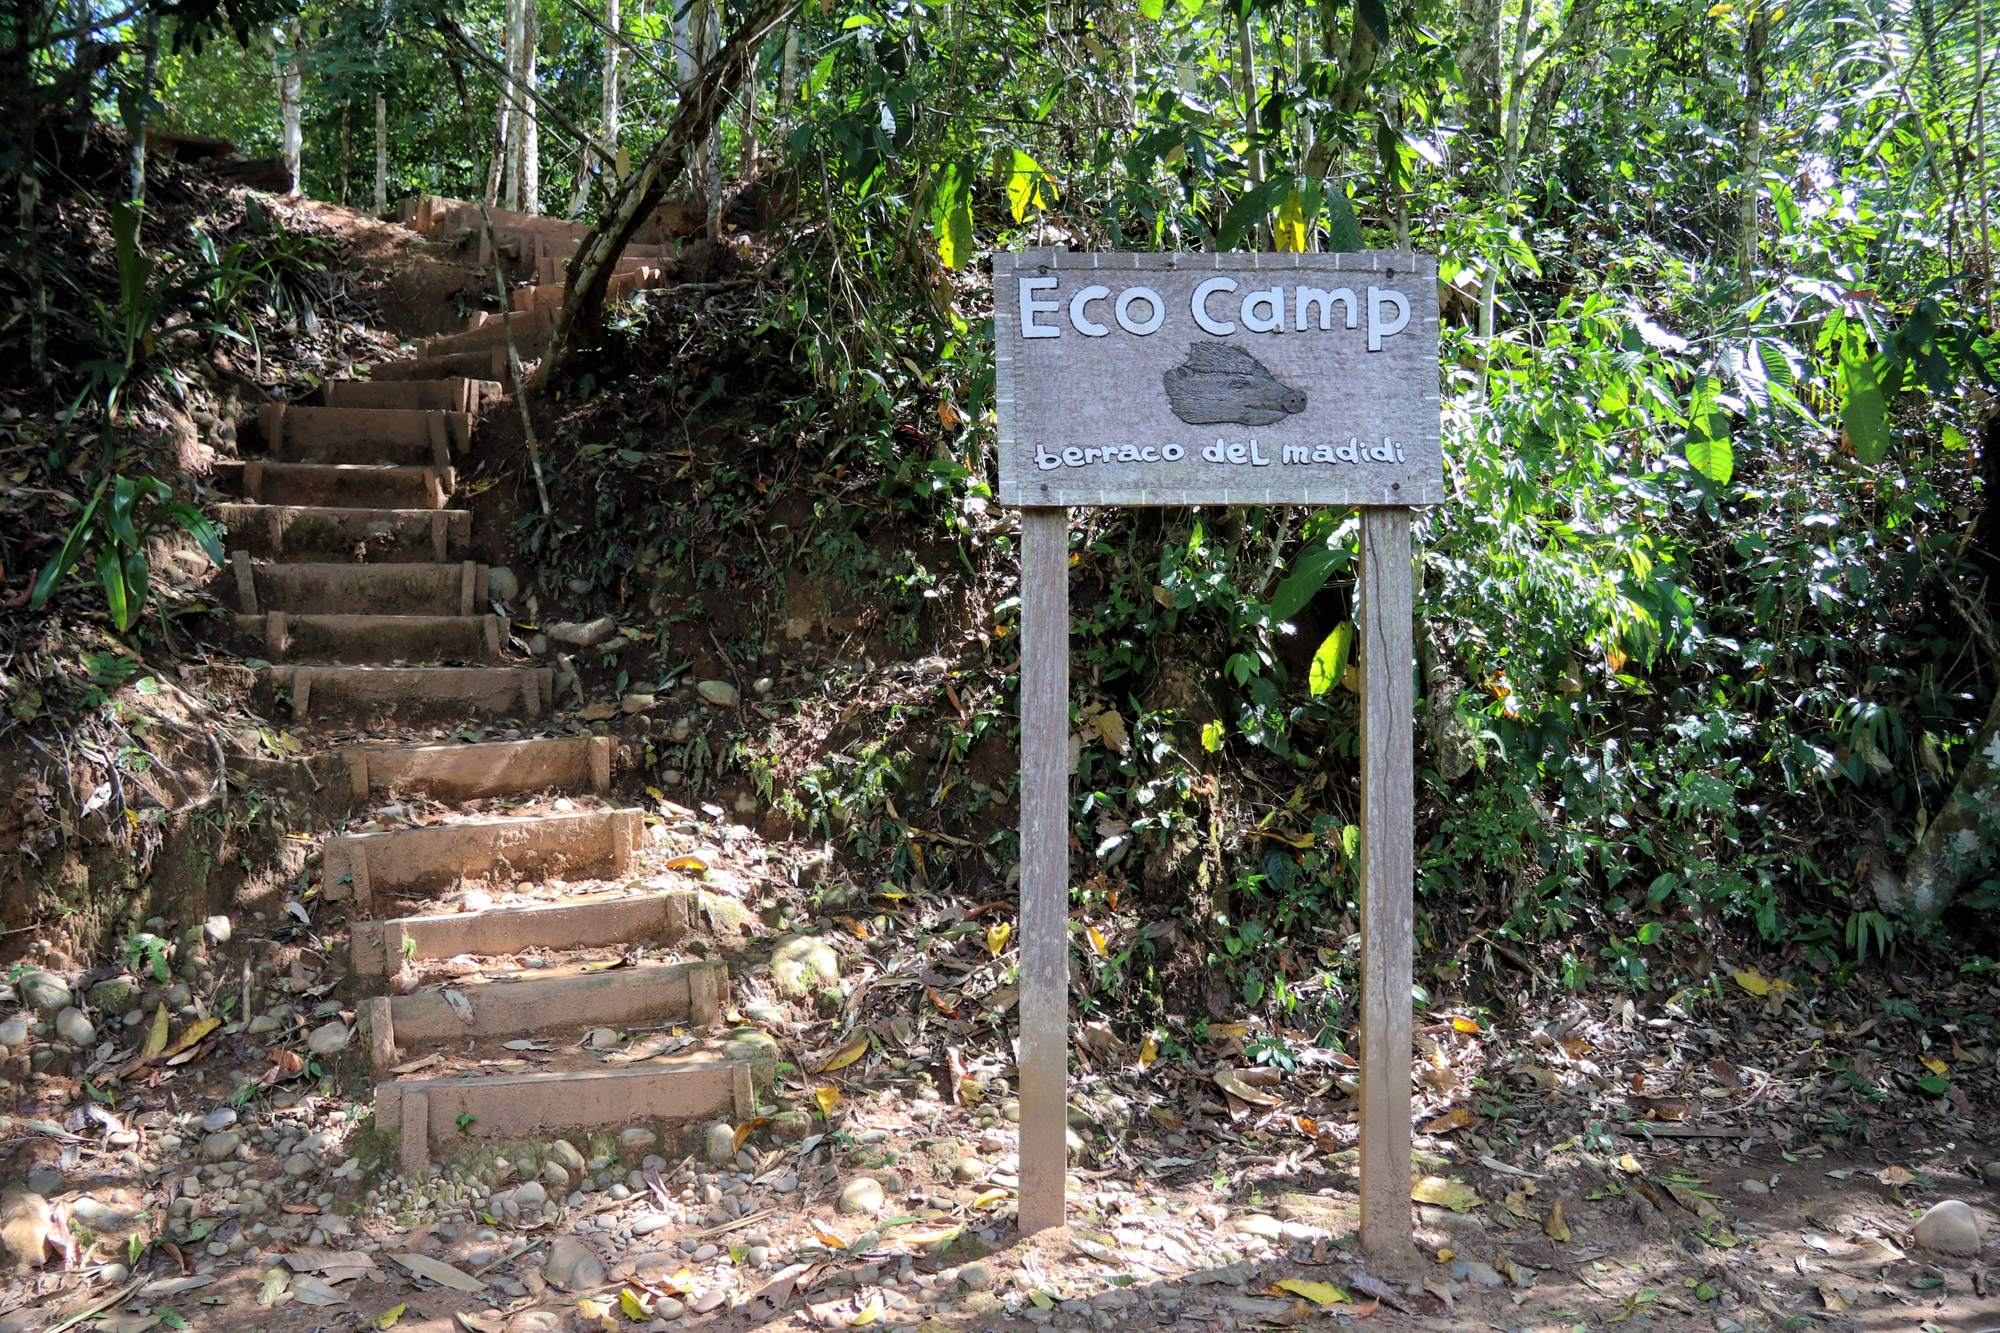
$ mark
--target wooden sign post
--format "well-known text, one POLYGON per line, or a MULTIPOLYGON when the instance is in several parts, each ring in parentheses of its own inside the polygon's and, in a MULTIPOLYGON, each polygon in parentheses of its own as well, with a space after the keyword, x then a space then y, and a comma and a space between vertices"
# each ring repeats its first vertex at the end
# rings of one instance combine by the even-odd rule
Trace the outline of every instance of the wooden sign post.
POLYGON ((1363 510, 1357 616, 1362 694, 1362 1026, 1360 1132, 1362 1250, 1382 1267, 1403 1265, 1410 1254, 1414 661, 1409 508, 1443 501, 1434 258, 1397 252, 1322 254, 1075 253, 1038 249, 994 256, 1001 503, 1021 508, 1020 1230, 1026 1234, 1065 1222, 1068 938, 1068 507, 1080 505, 1343 505, 1363 510))

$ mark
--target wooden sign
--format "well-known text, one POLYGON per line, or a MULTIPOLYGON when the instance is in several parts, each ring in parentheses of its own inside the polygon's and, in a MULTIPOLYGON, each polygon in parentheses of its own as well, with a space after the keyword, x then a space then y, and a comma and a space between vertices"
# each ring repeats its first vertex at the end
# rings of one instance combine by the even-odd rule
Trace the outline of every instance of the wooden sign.
POLYGON ((1153 254, 1029 251, 995 256, 996 389, 1000 416, 1000 501, 1017 506, 1249 504, 1425 505, 1443 501, 1435 259, 1396 252, 1325 254, 1153 254))
POLYGON ((1360 1227, 1362 1248, 1379 1272, 1410 1265, 1414 660, 1410 507, 1443 501, 1434 259, 1410 254, 1132 254, 1032 251, 994 256, 1001 502, 1022 507, 1021 587, 1020 1228, 1024 1234, 1065 1223, 1069 943, 1068 505, 1334 504, 1362 506, 1357 655, 1362 674, 1360 1227))

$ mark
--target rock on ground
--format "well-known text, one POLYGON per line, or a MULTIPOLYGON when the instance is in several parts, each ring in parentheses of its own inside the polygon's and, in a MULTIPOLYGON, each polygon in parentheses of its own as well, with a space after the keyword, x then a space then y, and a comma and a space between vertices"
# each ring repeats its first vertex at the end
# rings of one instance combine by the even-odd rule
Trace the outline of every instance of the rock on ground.
POLYGON ((845 1214, 876 1213, 880 1211, 886 1199, 881 1183, 871 1177, 858 1177, 847 1184, 842 1190, 838 1200, 838 1210, 845 1214))
POLYGON ((729 1161, 736 1151, 734 1141, 734 1128, 725 1122, 717 1122, 708 1129, 705 1140, 705 1156, 710 1162, 721 1163, 729 1161))
POLYGON ((770 972, 773 983, 781 994, 790 999, 804 999, 820 987, 836 983, 839 977, 839 957, 824 941, 812 936, 792 935, 779 940, 771 955, 770 972))
POLYGON ((1959 1200, 1943 1200, 1931 1207, 1915 1225, 1914 1234, 1919 1245, 1933 1252, 1962 1257, 1975 1257, 1981 1252, 1982 1240, 1976 1216, 1969 1204, 1959 1200))

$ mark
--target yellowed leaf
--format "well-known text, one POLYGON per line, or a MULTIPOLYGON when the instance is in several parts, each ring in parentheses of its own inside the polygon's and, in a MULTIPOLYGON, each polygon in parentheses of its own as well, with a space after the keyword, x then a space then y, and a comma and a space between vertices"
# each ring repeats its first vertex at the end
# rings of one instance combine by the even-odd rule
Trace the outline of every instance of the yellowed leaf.
POLYGON ((1470 1034, 1475 1034, 1483 1031, 1481 1025, 1472 1019, 1460 1016, 1452 1016, 1450 1020, 1451 1026, 1458 1032, 1470 1034))
POLYGON ((1219 1068, 1212 1076, 1215 1083, 1226 1092, 1249 1104, 1268 1107, 1282 1104, 1283 1098, 1250 1086, 1233 1068, 1219 1068))
POLYGON ((1628 1153, 1621 1156, 1617 1161, 1618 1168, 1628 1174, 1637 1175, 1641 1173, 1642 1167, 1634 1155, 1628 1153))
POLYGON ((646 786, 643 789, 647 795, 656 801, 660 802, 664 802, 668 799, 663 792, 656 788, 651 786, 646 786))
POLYGON ((845 1250, 848 1241, 816 1224, 811 1224, 809 1228, 814 1236, 822 1245, 831 1250, 845 1250))
POLYGON ((1671 1181, 1662 1183, 1669 1195, 1677 1204, 1703 1218, 1718 1218, 1722 1216, 1720 1209, 1712 1202, 1693 1190, 1671 1181))
POLYGON ((1501 1205, 1503 1209, 1517 1217, 1528 1217, 1527 1193, 1523 1190, 1515 1190, 1508 1193, 1503 1200, 1501 1205))
POLYGON ((1556 1242, 1568 1242, 1571 1238, 1571 1232, 1565 1220, 1562 1201, 1558 1200, 1552 1207, 1543 1224, 1544 1233, 1556 1242))
POLYGON ((220 1026, 222 1020, 218 1017, 209 1017, 200 1020, 184 1030, 180 1038, 167 1049, 165 1055, 172 1056, 186 1050, 205 1038, 220 1026))
POLYGON ((1006 1200, 1011 1192, 1004 1188, 994 1187, 981 1192, 973 1199, 972 1206, 981 1209, 990 1208, 1006 1200))
POLYGON ((1758 997, 1764 997, 1771 993, 1790 989, 1789 984, 1780 979, 1767 979, 1754 967, 1749 969, 1733 972, 1733 978, 1742 989, 1758 997))
POLYGON ((1451 1132, 1477 1123, 1477 1113, 1465 1106, 1457 1106, 1420 1127, 1422 1132, 1432 1134, 1442 1134, 1451 1132))
POLYGON ((1883 1185, 1896 1188, 1908 1185, 1914 1182, 1916 1178, 1914 1174, 1905 1168, 1898 1166, 1890 1166, 1875 1172, 1876 1177, 1883 1185))
POLYGON ((849 1327, 862 1327, 875 1323, 882 1313, 883 1309, 882 1297, 878 1296, 873 1299, 869 1305, 856 1313, 849 1321, 849 1327))
POLYGON ((406 1311, 406 1304, 400 1303, 387 1310, 374 1321, 374 1327, 379 1330, 388 1330, 393 1328, 406 1311))
POLYGON ((985 938, 985 943, 990 955, 997 957, 1005 948, 1012 931, 1011 923, 997 922, 988 927, 985 938))
POLYGON ((759 1128, 769 1122, 770 1117, 757 1117, 744 1122, 736 1127, 734 1134, 732 1151, 738 1151, 752 1134, 759 1128))
POLYGON ((1424 1176, 1411 1185, 1411 1197, 1414 1201, 1447 1207, 1457 1212, 1468 1212, 1480 1203, 1478 1195, 1469 1185, 1436 1176, 1424 1176))
POLYGON ((650 1319, 650 1312, 637 1294, 627 1287, 620 1292, 619 1305, 627 1318, 634 1321, 650 1319))
POLYGON ((830 1072, 844 1068, 854 1063, 868 1052, 870 1044, 867 1035, 861 1035, 853 1038, 832 1055, 821 1067, 821 1072, 830 1072))
POLYGON ((1350 1298, 1345 1291, 1327 1283, 1297 1278, 1292 1278, 1276 1283, 1276 1289, 1303 1297, 1322 1307, 1350 1302, 1350 1298))
POLYGON ((168 1043, 170 1019, 166 1006, 162 1002, 157 1008, 141 1051, 141 1059, 149 1061, 160 1055, 165 1049, 168 1043))
POLYGON ((1093 952, 1100 957, 1108 957, 1108 949, 1104 935, 1094 926, 1086 927, 1086 934, 1093 952))
POLYGON ((838 1088, 830 1086, 821 1086, 814 1089, 813 1096, 823 1115, 830 1116, 843 1097, 838 1088))
POLYGON ((1947 1073, 1949 1067, 1946 1062, 1933 1056, 1927 1054, 1920 1056, 1921 1063, 1934 1074, 1943 1075, 1947 1073))
POLYGON ((1211 1023, 1207 1029, 1207 1035, 1210 1040, 1242 1039, 1248 1036, 1249 1030, 1246 1025, 1239 1023, 1211 1023))
POLYGON ((695 852, 675 856, 666 862, 667 869, 704 873, 713 867, 713 856, 704 852, 695 852))
POLYGON ((1138 1064, 1141 1069, 1146 1069, 1157 1060, 1160 1047, 1157 1034, 1149 1033, 1143 1042, 1138 1054, 1138 1064))

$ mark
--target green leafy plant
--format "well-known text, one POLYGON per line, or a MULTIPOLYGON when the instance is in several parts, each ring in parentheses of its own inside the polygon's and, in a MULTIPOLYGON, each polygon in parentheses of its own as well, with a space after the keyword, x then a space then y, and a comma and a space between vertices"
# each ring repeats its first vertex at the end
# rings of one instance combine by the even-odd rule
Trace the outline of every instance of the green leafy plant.
POLYGON ((123 942, 123 951, 128 968, 135 972, 149 972, 157 981, 165 982, 171 979, 167 940, 148 932, 137 932, 127 936, 123 942))
MULTIPOLYGON (((141 376, 146 364, 155 355, 157 331, 170 315, 198 306, 209 271, 203 265, 177 257, 162 261, 145 255, 139 244, 140 206, 120 202, 109 208, 118 291, 116 302, 106 302, 59 265, 44 261, 80 298, 88 317, 72 317, 72 322, 95 355, 81 359, 76 366, 84 379, 64 418, 71 421, 86 401, 101 402, 107 431, 115 418, 123 395, 141 376)), ((207 331, 241 340, 235 331, 208 321, 177 323, 175 331, 207 331)))
POLYGON ((43 568, 31 588, 30 605, 37 610, 48 602, 64 577, 82 565, 89 567, 94 582, 102 591, 114 624, 122 632, 130 630, 140 617, 150 592, 150 568, 144 547, 159 529, 176 524, 194 538, 211 559, 220 564, 224 557, 216 530, 207 517, 189 503, 171 500, 169 488, 159 479, 146 476, 124 476, 107 471, 56 553, 43 568), (141 501, 153 502, 141 513, 141 501))

